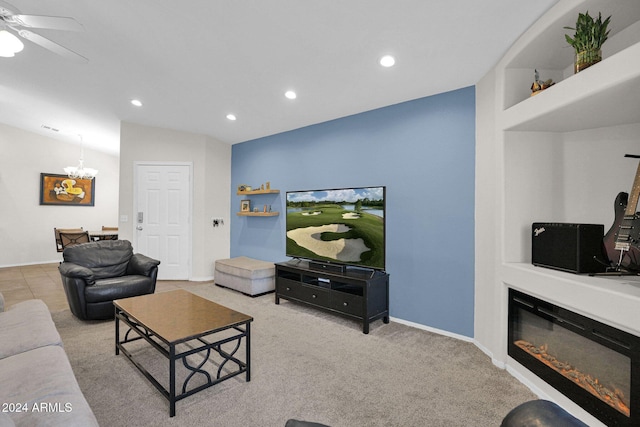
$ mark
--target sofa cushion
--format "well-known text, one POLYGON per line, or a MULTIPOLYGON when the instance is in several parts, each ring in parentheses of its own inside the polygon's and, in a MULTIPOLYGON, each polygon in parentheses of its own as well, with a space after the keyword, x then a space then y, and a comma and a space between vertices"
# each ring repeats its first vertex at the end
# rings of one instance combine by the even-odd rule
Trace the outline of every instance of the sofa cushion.
POLYGON ((26 351, 45 346, 53 345, 62 346, 61 338, 52 319, 48 308, 44 302, 40 300, 28 300, 16 304, 10 307, 5 311, 0 313, 0 355, 0 359, 15 355, 26 351))
POLYGON ((125 275, 129 261, 133 255, 133 250, 130 242, 126 240, 103 240, 100 241, 77 245, 66 248, 63 253, 64 262, 70 262, 91 269, 96 279, 125 275))
POLYGON ((28 411, 9 413, 15 425, 34 426, 99 426, 96 419, 81 391, 64 350, 58 346, 46 346, 0 360, 0 402, 11 402, 23 404, 28 411))
POLYGON ((154 286, 154 282, 152 278, 139 275, 127 275, 129 276, 115 277, 96 280, 94 285, 85 287, 85 298, 88 303, 95 303, 108 301, 151 293, 154 286))

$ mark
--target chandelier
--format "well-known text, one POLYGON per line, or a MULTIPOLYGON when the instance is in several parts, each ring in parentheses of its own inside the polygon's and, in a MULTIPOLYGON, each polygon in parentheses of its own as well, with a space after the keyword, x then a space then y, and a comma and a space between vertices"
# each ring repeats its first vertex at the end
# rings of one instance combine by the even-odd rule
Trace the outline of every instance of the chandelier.
POLYGON ((78 166, 74 167, 73 166, 65 167, 64 170, 68 177, 74 179, 87 179, 91 180, 97 175, 98 171, 97 169, 85 168, 83 162, 83 143, 82 138, 80 135, 81 143, 81 149, 79 162, 78 166))

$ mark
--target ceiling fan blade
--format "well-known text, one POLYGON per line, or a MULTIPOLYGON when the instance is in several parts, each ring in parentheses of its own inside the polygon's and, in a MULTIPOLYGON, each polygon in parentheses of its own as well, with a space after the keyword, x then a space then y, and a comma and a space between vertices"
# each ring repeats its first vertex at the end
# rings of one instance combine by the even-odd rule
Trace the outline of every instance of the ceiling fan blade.
POLYGON ((75 60, 73 61, 87 63, 88 59, 56 43, 44 37, 30 31, 26 30, 19 30, 18 34, 22 37, 42 47, 68 59, 75 60))
POLYGON ((84 31, 84 26, 74 19, 70 17, 43 16, 33 15, 25 15, 20 14, 10 16, 10 23, 21 26, 31 28, 36 28, 71 31, 84 31))

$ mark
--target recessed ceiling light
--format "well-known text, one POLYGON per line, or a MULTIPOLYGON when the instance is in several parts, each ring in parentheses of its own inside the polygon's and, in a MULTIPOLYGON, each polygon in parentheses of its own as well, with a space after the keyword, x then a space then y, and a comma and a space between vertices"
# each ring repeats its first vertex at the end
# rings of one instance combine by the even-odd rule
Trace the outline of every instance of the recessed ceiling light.
POLYGON ((395 63, 395 59, 393 56, 389 55, 384 55, 386 56, 381 57, 379 61, 380 65, 384 67, 392 67, 395 63))
POLYGON ((142 106, 142 102, 141 101, 137 99, 133 99, 132 101, 131 99, 131 104, 135 106, 140 107, 142 106))
POLYGON ((233 114, 227 114, 226 118, 229 120, 234 121, 238 118, 233 114))
POLYGON ((297 94, 294 91, 290 90, 286 92, 285 93, 285 97, 287 97, 289 99, 295 99, 297 98, 297 94))

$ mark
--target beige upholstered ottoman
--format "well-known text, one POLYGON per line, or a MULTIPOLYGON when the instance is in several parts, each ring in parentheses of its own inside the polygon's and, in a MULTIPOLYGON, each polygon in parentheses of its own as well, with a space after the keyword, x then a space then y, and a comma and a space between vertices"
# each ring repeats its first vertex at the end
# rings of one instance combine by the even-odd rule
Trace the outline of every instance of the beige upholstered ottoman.
POLYGON ((235 258, 216 260, 215 265, 214 280, 216 285, 233 289, 251 296, 257 296, 266 293, 271 292, 275 290, 275 267, 273 263, 241 256, 235 258))

